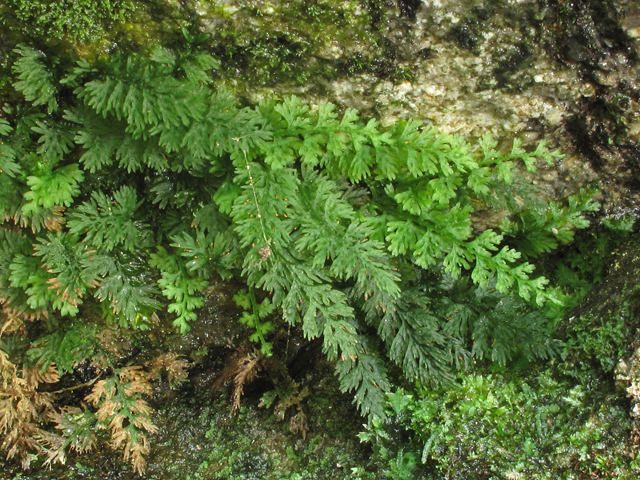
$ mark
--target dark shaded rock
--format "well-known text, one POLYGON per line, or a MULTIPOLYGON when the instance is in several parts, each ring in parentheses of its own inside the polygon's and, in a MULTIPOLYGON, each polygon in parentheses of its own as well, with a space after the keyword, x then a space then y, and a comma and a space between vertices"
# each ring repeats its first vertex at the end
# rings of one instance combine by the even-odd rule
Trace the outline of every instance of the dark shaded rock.
POLYGON ((405 16, 411 19, 415 19, 417 10, 419 9, 421 4, 421 0, 397 0, 398 7, 400 11, 400 16, 405 16))
POLYGON ((638 345, 640 326, 640 234, 636 234, 610 254, 603 269, 602 280, 594 286, 568 319, 563 329, 572 346, 570 360, 612 373, 621 358, 630 356, 638 345))
POLYGON ((467 23, 460 26, 453 27, 450 31, 449 36, 460 48, 467 50, 472 50, 476 47, 480 40, 480 36, 472 24, 467 23))

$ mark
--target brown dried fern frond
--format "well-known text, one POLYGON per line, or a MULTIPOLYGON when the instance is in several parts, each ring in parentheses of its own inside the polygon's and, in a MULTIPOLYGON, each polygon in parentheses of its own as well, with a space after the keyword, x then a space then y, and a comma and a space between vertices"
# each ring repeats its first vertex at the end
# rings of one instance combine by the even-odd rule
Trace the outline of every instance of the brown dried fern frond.
POLYGON ((258 374, 263 368, 261 361, 264 357, 258 350, 249 353, 245 356, 237 363, 236 372, 233 380, 232 403, 231 413, 233 414, 239 412, 241 398, 244 392, 244 385, 253 381, 258 377, 258 374))
POLYGON ((134 469, 141 477, 144 473, 146 462, 143 456, 149 453, 148 441, 145 432, 150 433, 156 432, 157 428, 152 422, 150 417, 154 411, 142 396, 150 397, 153 392, 151 383, 152 373, 139 366, 128 366, 117 370, 114 376, 97 382, 85 399, 96 408, 97 427, 109 429, 111 438, 111 446, 115 449, 123 449, 123 461, 130 461, 134 469))
POLYGON ((164 370, 167 374, 170 388, 174 389, 187 380, 188 376, 187 370, 190 366, 188 362, 183 358, 180 358, 179 353, 171 352, 160 355, 147 364, 150 369, 150 374, 153 379, 160 379, 164 370))
POLYGON ((24 469, 29 468, 34 453, 39 454, 46 453, 53 442, 52 434, 40 427, 51 421, 56 412, 53 403, 56 396, 51 393, 38 391, 39 385, 43 383, 56 383, 59 379, 56 369, 53 364, 44 372, 40 372, 36 367, 19 369, 8 359, 6 352, 0 351, 0 372, 3 382, 0 391, 0 434, 5 435, 0 449, 7 451, 7 461, 18 456, 24 469))
POLYGON ((250 383, 256 379, 260 371, 264 370, 264 362, 266 358, 260 351, 252 347, 247 343, 242 343, 237 350, 227 357, 225 361, 225 366, 220 373, 214 384, 214 388, 218 389, 232 381, 233 382, 231 398, 232 401, 231 412, 233 415, 239 411, 241 398, 244 392, 244 388, 245 384, 250 383))

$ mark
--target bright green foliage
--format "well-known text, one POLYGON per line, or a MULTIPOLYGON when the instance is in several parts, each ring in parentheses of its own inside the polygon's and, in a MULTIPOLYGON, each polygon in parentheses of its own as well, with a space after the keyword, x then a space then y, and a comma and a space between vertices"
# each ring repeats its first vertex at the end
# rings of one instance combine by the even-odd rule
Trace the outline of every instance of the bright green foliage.
POLYGON ((154 312, 163 305, 157 299, 158 289, 151 279, 146 265, 138 258, 132 255, 122 255, 115 257, 107 255, 92 255, 91 260, 91 265, 100 275, 99 285, 94 294, 95 298, 103 303, 103 313, 108 322, 116 322, 123 327, 130 327, 145 330, 152 319, 154 312))
POLYGON ((39 52, 20 46, 16 86, 33 106, 47 105, 50 116, 15 111, 0 127, 3 142, 0 187, 7 230, 18 229, 24 241, 1 250, 7 273, 0 273, 0 288, 26 312, 36 311, 59 321, 99 302, 106 320, 135 328, 145 328, 164 299, 179 331, 187 332, 204 304, 202 292, 214 278, 236 276, 249 288, 235 299, 246 309, 241 321, 256 331, 252 337, 267 355, 273 349, 270 335, 283 323, 300 324, 307 339, 322 337, 324 353, 336 364, 343 391, 352 391, 362 413, 383 418, 385 393, 390 390, 386 358, 396 364, 406 377, 437 385, 450 383, 469 358, 494 360, 502 364, 515 357, 546 358, 555 351, 544 320, 533 307, 558 302, 554 290, 544 290, 548 280, 534 273, 535 266, 521 259, 520 244, 528 256, 552 248, 541 231, 555 233, 559 241, 570 240, 570 230, 587 226, 579 212, 596 208, 586 194, 571 199, 568 208, 530 196, 508 210, 521 219, 534 246, 528 246, 516 236, 510 244, 494 230, 475 231, 472 218, 510 189, 519 189, 518 161, 532 172, 540 158, 550 163, 562 156, 540 144, 528 152, 516 140, 510 153, 501 154, 490 137, 483 137, 478 150, 458 136, 448 135, 412 119, 383 129, 377 121, 362 122, 354 109, 340 113, 330 104, 311 107, 294 97, 243 108, 225 91, 212 89, 209 71, 217 66, 215 60, 190 48, 183 54, 157 48, 150 56, 119 53, 93 66, 82 60, 70 71, 60 72, 61 84, 50 74, 39 52), (62 85, 74 93, 55 97, 62 85))
POLYGON ((83 180, 83 172, 79 169, 77 164, 71 164, 52 171, 48 169, 38 174, 27 177, 27 184, 31 190, 25 193, 24 198, 27 201, 22 209, 25 216, 30 216, 36 214, 41 208, 50 209, 56 206, 63 206, 67 207, 71 205, 75 196, 80 192, 78 184, 83 180))
POLYGON ((9 0, 5 2, 12 7, 14 13, 24 26, 40 34, 44 34, 50 37, 67 38, 73 40, 85 41, 104 36, 106 30, 115 23, 123 21, 129 13, 135 9, 134 3, 127 0, 64 0, 60 1, 42 0, 9 0))
POLYGON ((78 313, 78 305, 82 304, 82 299, 89 288, 93 287, 96 277, 91 264, 91 259, 86 247, 78 243, 77 236, 67 233, 57 234, 49 233, 46 238, 39 238, 39 244, 34 245, 34 256, 41 257, 41 261, 46 268, 47 275, 41 274, 42 269, 37 270, 33 278, 34 294, 44 296, 42 281, 50 275, 46 282, 48 291, 56 294, 49 296, 53 308, 60 311, 63 316, 67 315, 74 316, 78 313))
POLYGON ((574 228, 586 228, 590 223, 582 216, 582 212, 599 210, 599 204, 591 199, 595 191, 582 189, 579 194, 568 197, 568 206, 564 206, 556 202, 550 202, 548 211, 528 210, 521 213, 517 221, 505 221, 500 227, 505 234, 517 237, 519 250, 527 256, 533 256, 543 253, 547 253, 557 248, 559 244, 566 244, 572 242, 574 237, 574 228))
POLYGON ((485 376, 465 375, 456 388, 445 391, 423 391, 419 394, 409 394, 401 389, 388 394, 386 410, 392 421, 387 426, 376 419, 368 429, 360 434, 361 440, 373 442, 376 455, 383 464, 380 469, 387 472, 386 478, 418 478, 427 471, 436 478, 517 478, 540 479, 565 478, 575 479, 601 475, 605 477, 624 479, 637 478, 640 466, 639 458, 630 458, 621 452, 628 451, 627 439, 630 422, 623 407, 602 399, 602 394, 592 384, 589 390, 581 385, 573 386, 566 382, 555 380, 548 371, 537 376, 513 381, 496 374, 485 376), (413 477, 398 476, 399 464, 405 470, 412 470, 413 477), (398 436, 397 432, 404 432, 404 438, 398 436), (416 468, 416 458, 421 465, 416 468))
POLYGON ((275 328, 272 322, 267 321, 262 324, 260 320, 268 317, 274 312, 275 307, 267 297, 262 302, 258 303, 255 297, 254 290, 252 289, 248 292, 242 289, 238 294, 234 295, 233 299, 236 304, 244 309, 244 313, 239 320, 242 324, 246 325, 255 330, 249 339, 253 342, 260 343, 261 347, 261 352, 266 356, 271 356, 273 344, 266 341, 265 336, 272 332, 275 328))
POLYGON ((194 310, 203 306, 204 302, 203 298, 195 295, 209 284, 206 281, 190 275, 178 256, 169 254, 163 247, 159 247, 158 253, 153 255, 150 260, 150 265, 162 270, 162 278, 157 282, 162 291, 163 296, 175 302, 169 304, 168 311, 177 315, 173 323, 183 334, 189 330, 188 322, 195 320, 197 316, 194 310))

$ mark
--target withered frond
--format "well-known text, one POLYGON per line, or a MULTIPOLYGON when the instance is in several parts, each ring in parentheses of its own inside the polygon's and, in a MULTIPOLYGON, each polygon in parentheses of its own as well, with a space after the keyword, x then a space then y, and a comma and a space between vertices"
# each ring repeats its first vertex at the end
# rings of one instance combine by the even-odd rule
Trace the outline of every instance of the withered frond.
POLYGON ((299 410, 295 415, 291 417, 290 422, 290 432, 294 434, 299 433, 303 439, 306 439, 306 435, 309 429, 308 424, 307 417, 303 410, 299 408, 299 410))
POLYGON ((158 427, 153 424, 150 419, 147 415, 138 415, 134 417, 133 425, 137 428, 141 428, 151 433, 155 433, 158 431, 158 427))
POLYGON ((46 383, 48 384, 57 383, 60 379, 57 369, 54 363, 50 363, 47 369, 42 373, 38 367, 24 368, 23 371, 23 377, 27 383, 31 388, 35 388, 41 383, 46 383))
POLYGON ((153 392, 152 386, 150 382, 151 377, 149 372, 145 371, 142 366, 128 366, 130 367, 125 367, 119 370, 118 375, 121 384, 124 388, 124 393, 127 397, 131 397, 137 394, 142 394, 151 396, 153 392))
POLYGON ((58 446, 62 444, 55 434, 43 430, 40 426, 52 420, 56 413, 53 403, 56 396, 52 393, 38 391, 39 385, 43 383, 56 383, 59 379, 54 368, 41 373, 36 367, 24 368, 19 372, 17 367, 12 364, 4 352, 0 352, 0 368, 3 378, 3 383, 0 392, 0 433, 5 434, 1 448, 7 451, 7 460, 18 456, 23 467, 28 469, 34 455, 45 454, 53 461, 62 461, 65 453, 60 453, 58 446))
POLYGON ((143 475, 146 467, 146 461, 144 456, 148 454, 150 450, 146 436, 141 433, 138 436, 137 441, 127 445, 125 451, 126 461, 130 456, 132 465, 137 474, 141 476, 143 475))
POLYGON ((141 414, 143 416, 148 416, 152 414, 153 410, 144 399, 139 398, 136 399, 134 404, 129 407, 132 412, 141 414))
POLYGON ((153 359, 148 365, 150 369, 150 374, 153 379, 157 379, 161 378, 162 372, 166 371, 168 378, 170 388, 174 389, 188 379, 188 375, 187 371, 190 365, 185 359, 180 357, 176 352, 170 352, 161 355, 153 359))
POLYGON ((105 423, 109 422, 112 417, 122 408, 122 404, 116 399, 115 402, 112 398, 108 398, 103 401, 100 405, 96 413, 97 418, 100 423, 105 423))
POLYGON ((100 380, 94 384, 92 390, 85 398, 85 400, 94 406, 97 406, 103 396, 107 398, 111 398, 115 393, 115 386, 112 384, 107 385, 107 380, 100 380))
POLYGON ((55 231, 59 232, 62 226, 65 222, 63 215, 65 208, 64 206, 59 206, 57 205, 52 208, 50 212, 43 220, 43 224, 45 228, 50 231, 55 231))
POLYGON ((39 439, 43 437, 46 433, 38 427, 35 423, 24 421, 17 419, 7 433, 1 447, 4 450, 8 450, 6 458, 8 461, 17 456, 20 460, 23 469, 29 469, 33 457, 32 452, 40 453, 45 449, 39 439))
POLYGON ((16 320, 18 324, 10 330, 8 330, 4 333, 11 333, 16 331, 23 326, 23 320, 32 321, 40 320, 49 318, 49 312, 40 308, 33 310, 26 305, 24 305, 20 308, 13 308, 12 304, 1 302, 3 303, 2 312, 6 315, 8 319, 16 320))
POLYGON ((43 464, 44 467, 50 466, 54 463, 59 463, 63 465, 66 463, 66 452, 67 440, 65 437, 48 432, 42 432, 39 441, 44 445, 43 452, 47 457, 43 464))
POLYGON ((231 413, 234 414, 240 409, 240 402, 244 389, 244 385, 253 381, 258 377, 258 373, 264 369, 264 361, 266 357, 258 350, 252 347, 248 343, 244 343, 239 346, 237 350, 227 357, 225 361, 225 366, 219 374, 214 384, 215 389, 221 388, 233 379, 232 393, 231 398, 232 402, 231 413))
POLYGON ((240 401, 243 394, 244 386, 246 383, 250 383, 257 378, 258 374, 262 369, 261 361, 263 357, 259 351, 254 351, 245 356, 238 362, 233 382, 232 403, 231 414, 236 413, 240 408, 240 401))
POLYGON ((0 338, 2 335, 15 334, 26 335, 26 330, 23 321, 24 317, 21 311, 11 308, 5 303, 2 308, 2 312, 6 317, 3 321, 2 326, 0 329, 0 338))
POLYGON ((153 433, 157 431, 157 427, 150 421, 153 410, 142 397, 152 395, 151 372, 146 371, 140 366, 130 366, 116 370, 115 375, 107 379, 96 382, 90 394, 85 397, 86 401, 97 407, 96 416, 98 422, 97 427, 110 429, 111 445, 114 449, 123 449, 123 457, 125 461, 130 461, 138 474, 142 476, 146 463, 143 456, 149 452, 146 436, 143 431, 153 433))
POLYGON ((146 466, 146 461, 144 457, 150 452, 147 438, 145 434, 137 430, 131 425, 126 428, 121 428, 112 433, 112 444, 113 448, 123 448, 123 461, 130 461, 137 474, 143 476, 146 466))

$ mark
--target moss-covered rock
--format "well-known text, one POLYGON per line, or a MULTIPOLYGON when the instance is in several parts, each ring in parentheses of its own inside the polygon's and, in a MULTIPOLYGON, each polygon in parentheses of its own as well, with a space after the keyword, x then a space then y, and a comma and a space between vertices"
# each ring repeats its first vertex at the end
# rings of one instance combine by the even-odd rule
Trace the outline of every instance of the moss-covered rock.
POLYGON ((640 253, 640 236, 635 235, 611 254, 605 265, 601 281, 593 287, 567 321, 566 334, 577 350, 578 361, 585 365, 597 366, 610 374, 622 358, 630 355, 634 350, 634 342, 638 341, 637 333, 640 328, 640 253))

